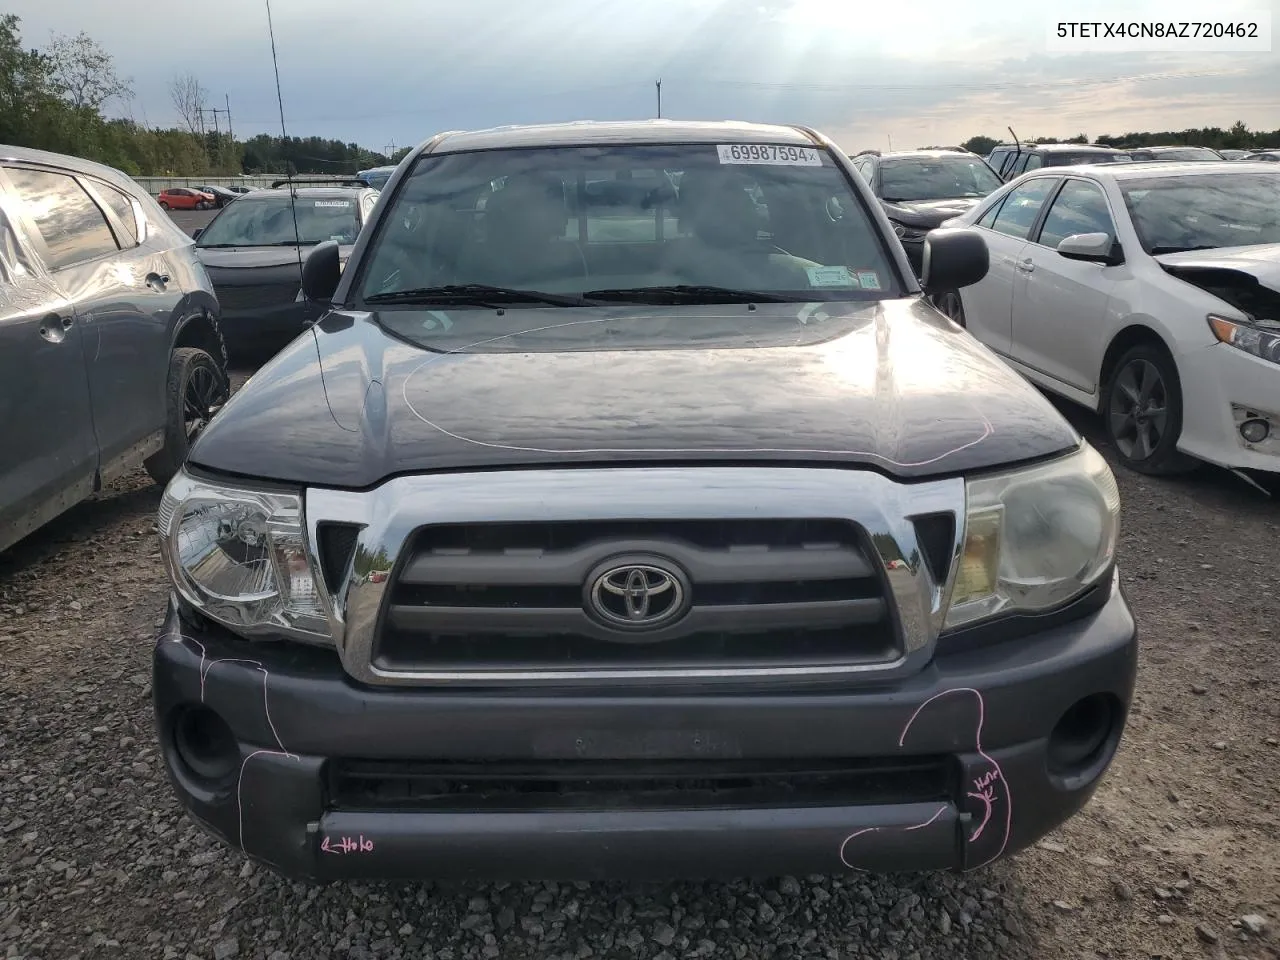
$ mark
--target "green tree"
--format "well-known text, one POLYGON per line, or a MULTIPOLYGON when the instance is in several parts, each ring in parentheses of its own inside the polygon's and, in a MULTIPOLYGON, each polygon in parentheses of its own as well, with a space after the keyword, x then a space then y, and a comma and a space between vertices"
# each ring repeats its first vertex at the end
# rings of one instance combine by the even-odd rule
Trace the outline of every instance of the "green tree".
POLYGON ((112 99, 127 101, 133 96, 131 82, 118 76, 112 56, 95 40, 82 32, 74 36, 59 35, 54 37, 45 54, 49 65, 53 86, 60 97, 74 109, 89 109, 97 113, 112 99))

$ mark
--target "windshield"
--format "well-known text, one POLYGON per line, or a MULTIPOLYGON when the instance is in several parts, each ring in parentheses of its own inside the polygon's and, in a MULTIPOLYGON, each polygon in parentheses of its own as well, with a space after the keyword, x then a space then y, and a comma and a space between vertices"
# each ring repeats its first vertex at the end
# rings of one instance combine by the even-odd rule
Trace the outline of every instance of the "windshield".
POLYGON ((884 161, 881 165, 881 195, 888 201, 918 201, 983 197, 1001 186, 1002 182, 981 159, 937 158, 884 161))
POLYGON ((1121 189, 1144 251, 1155 254, 1187 250, 1280 243, 1280 174, 1230 173, 1128 181, 1122 181, 1121 189))
MULTIPOLYGON (((226 206, 204 231, 198 242, 198 246, 267 246, 290 245, 295 242, 294 222, 288 191, 281 191, 278 195, 258 196, 226 206)), ((360 230, 356 201, 350 197, 309 197, 299 196, 296 201, 297 235, 303 244, 313 244, 332 239, 344 244, 353 244, 360 230)))
MULTIPOLYGON (((769 300, 875 299, 895 295, 898 283, 884 243, 846 176, 827 152, 806 147, 702 144, 494 150, 422 157, 400 187, 363 264, 356 289, 373 303, 415 299, 413 291, 437 291, 436 296, 483 298, 475 285, 486 285, 491 303, 497 289, 531 291, 576 296, 580 302, 741 302, 743 291, 759 291, 769 300)), ((422 292, 416 302, 433 302, 422 292)))
POLYGON ((1117 154, 1087 151, 1073 152, 1064 151, 1048 153, 1045 160, 1045 166, 1061 166, 1085 164, 1101 164, 1130 161, 1131 157, 1126 154, 1117 154))

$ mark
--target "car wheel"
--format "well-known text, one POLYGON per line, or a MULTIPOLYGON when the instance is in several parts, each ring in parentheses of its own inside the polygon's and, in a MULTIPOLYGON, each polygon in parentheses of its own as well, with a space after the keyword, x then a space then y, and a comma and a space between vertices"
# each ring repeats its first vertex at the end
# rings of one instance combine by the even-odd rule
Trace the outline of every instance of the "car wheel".
POLYGON ((1145 343, 1130 348, 1118 359, 1105 386, 1102 408, 1107 436, 1124 464, 1137 472, 1153 475, 1166 475, 1195 469, 1197 462, 1176 450, 1182 424, 1182 400, 1179 377, 1172 357, 1163 346, 1145 343))
POLYGON ((164 200, 159 200, 159 206, 166 211, 170 210, 170 206, 168 202, 164 200))
POLYGON ((227 377, 212 356, 199 348, 184 347, 174 350, 171 356, 166 391, 167 414, 164 447, 145 462, 145 469, 157 483, 166 484, 181 467, 194 440, 225 402, 229 393, 227 377))
POLYGON ((935 308, 945 315, 962 328, 966 327, 966 322, 962 300, 958 290, 948 290, 934 296, 933 301, 935 308))

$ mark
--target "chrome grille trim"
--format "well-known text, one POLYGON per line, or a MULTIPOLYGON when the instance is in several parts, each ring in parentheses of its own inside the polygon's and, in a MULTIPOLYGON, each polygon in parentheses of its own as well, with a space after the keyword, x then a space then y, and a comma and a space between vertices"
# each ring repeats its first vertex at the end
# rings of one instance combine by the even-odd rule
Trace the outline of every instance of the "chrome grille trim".
POLYGON ((953 558, 957 556, 964 525, 965 487, 959 477, 908 485, 870 471, 823 468, 696 466, 518 470, 397 477, 368 492, 309 489, 306 494, 306 517, 313 544, 319 522, 335 522, 361 525, 353 562, 332 596, 330 627, 345 670, 354 680, 376 686, 439 684, 514 684, 603 680, 705 681, 779 677, 817 677, 890 672, 933 644, 941 627, 957 563, 952 562, 946 583, 935 583, 910 518, 946 512, 956 516, 953 558), (890 662, 753 667, 485 670, 386 670, 373 663, 379 620, 388 604, 393 571, 412 534, 425 525, 632 520, 670 521, 674 516, 689 520, 739 518, 798 520, 825 518, 848 521, 864 530, 874 547, 901 640, 902 656, 890 662))

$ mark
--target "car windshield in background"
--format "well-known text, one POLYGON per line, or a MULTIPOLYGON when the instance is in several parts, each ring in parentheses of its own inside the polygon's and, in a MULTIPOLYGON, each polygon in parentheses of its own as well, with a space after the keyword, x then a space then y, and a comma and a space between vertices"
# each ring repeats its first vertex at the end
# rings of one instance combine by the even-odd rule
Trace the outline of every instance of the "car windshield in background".
POLYGON ((810 147, 715 143, 499 150, 423 156, 399 188, 357 279, 359 297, 368 303, 513 303, 522 292, 575 297, 578 305, 594 302, 675 303, 740 302, 756 292, 761 300, 868 300, 901 295, 886 247, 845 174, 828 152, 810 147))
POLYGON ((1154 151, 1152 155, 1154 159, 1176 161, 1211 161, 1224 159, 1221 155, 1209 148, 1188 147, 1172 150, 1164 150, 1154 151))
POLYGON ((958 158, 885 160, 881 165, 881 194, 886 201, 920 201, 983 197, 1000 187, 1002 182, 981 159, 958 158))
MULTIPOLYGON (((291 245, 295 243, 294 214, 287 191, 277 196, 244 200, 226 206, 199 237, 198 245, 202 247, 227 246, 270 246, 291 245)), ((300 197, 296 198, 297 236, 303 244, 315 244, 329 239, 345 244, 354 243, 360 228, 355 197, 300 197)))
POLYGON ((1275 243, 1280 242, 1280 174, 1276 173, 1228 173, 1154 179, 1122 181, 1121 189, 1143 248, 1152 254, 1275 243))

